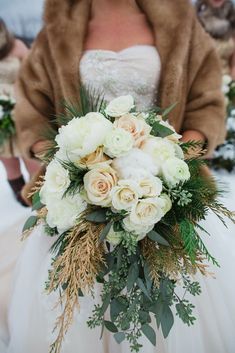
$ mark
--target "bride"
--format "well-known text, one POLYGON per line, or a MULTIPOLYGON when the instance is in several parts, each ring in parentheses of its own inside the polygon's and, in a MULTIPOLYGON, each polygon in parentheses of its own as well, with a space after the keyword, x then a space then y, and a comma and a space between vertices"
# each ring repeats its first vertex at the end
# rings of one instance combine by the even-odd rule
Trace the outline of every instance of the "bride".
MULTIPOLYGON (((218 59, 210 40, 197 21, 193 8, 187 0, 72 0, 47 0, 45 10, 45 27, 39 35, 28 59, 25 63, 19 78, 17 87, 18 99, 16 110, 16 123, 21 147, 26 156, 39 154, 45 149, 46 141, 41 140, 41 131, 48 125, 53 114, 61 112, 63 98, 76 102, 79 95, 78 82, 90 87, 103 91, 107 100, 125 94, 132 94, 141 109, 147 109, 157 103, 164 108, 177 101, 179 103, 170 117, 171 122, 184 140, 198 140, 206 142, 209 154, 224 137, 224 122, 223 99, 220 92, 221 79, 218 59)), ((235 284, 229 283, 235 258, 234 228, 224 229, 211 214, 204 225, 212 235, 207 244, 220 263, 221 269, 212 269, 216 274, 217 279, 201 279, 203 293, 196 303, 197 324, 192 328, 185 328, 176 317, 176 323, 168 339, 165 342, 158 331, 157 349, 143 338, 143 353, 232 353, 235 346, 235 339, 233 334, 235 311, 233 304, 235 284)), ((59 309, 53 309, 59 293, 47 296, 44 291, 52 256, 49 250, 54 240, 44 234, 42 228, 38 227, 27 240, 17 267, 16 278, 9 315, 10 340, 7 353, 48 353, 54 337, 52 331, 59 309)), ((81 302, 81 310, 75 314, 73 326, 69 329, 61 353, 90 352, 104 353, 131 352, 127 343, 117 345, 109 334, 105 332, 103 339, 99 340, 100 330, 90 330, 85 323, 90 314, 94 299, 85 296, 81 302)), ((99 289, 95 287, 95 297, 98 297, 99 289)))

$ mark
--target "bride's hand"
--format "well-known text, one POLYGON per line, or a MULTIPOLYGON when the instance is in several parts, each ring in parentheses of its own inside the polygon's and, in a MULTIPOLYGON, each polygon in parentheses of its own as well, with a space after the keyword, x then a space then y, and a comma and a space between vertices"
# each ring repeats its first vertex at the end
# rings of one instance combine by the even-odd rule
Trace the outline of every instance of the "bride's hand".
MULTIPOLYGON (((195 130, 187 130, 189 131, 185 131, 182 135, 182 137, 181 141, 184 142, 192 141, 196 141, 200 142, 205 143, 206 139, 204 135, 200 132, 195 130)), ((201 168, 201 172, 203 176, 208 177, 212 177, 212 174, 208 166, 206 165, 202 165, 201 168)), ((195 150, 192 150, 192 154, 195 154, 195 150)), ((190 150, 189 153, 190 155, 190 150)))

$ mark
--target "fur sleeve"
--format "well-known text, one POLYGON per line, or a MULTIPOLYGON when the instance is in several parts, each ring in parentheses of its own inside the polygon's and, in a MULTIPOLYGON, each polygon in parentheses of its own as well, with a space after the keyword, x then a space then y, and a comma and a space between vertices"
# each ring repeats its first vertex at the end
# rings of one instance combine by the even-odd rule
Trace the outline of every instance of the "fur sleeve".
POLYGON ((27 157, 32 157, 31 148, 33 144, 39 140, 43 139, 43 133, 48 125, 51 118, 54 113, 54 108, 52 96, 53 91, 47 70, 48 70, 47 66, 44 61, 45 54, 45 50, 48 50, 45 33, 41 32, 38 37, 28 57, 23 63, 16 85, 16 101, 17 101, 14 113, 19 147, 23 155, 27 157))
POLYGON ((197 130, 204 134, 208 143, 208 155, 210 155, 216 146, 224 141, 225 133, 225 108, 224 103, 225 101, 221 90, 222 84, 222 76, 220 64, 220 61, 216 53, 216 50, 209 36, 205 33, 200 24, 196 21, 193 33, 193 37, 191 43, 191 47, 189 61, 189 75, 188 100, 186 106, 185 116, 182 130, 197 130))

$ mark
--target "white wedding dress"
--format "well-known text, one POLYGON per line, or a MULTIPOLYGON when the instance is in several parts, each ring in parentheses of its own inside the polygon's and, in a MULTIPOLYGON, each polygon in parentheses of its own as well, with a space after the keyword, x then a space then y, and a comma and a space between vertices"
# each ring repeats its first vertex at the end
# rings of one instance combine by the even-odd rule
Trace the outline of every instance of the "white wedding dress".
MULTIPOLYGON (((193 327, 189 328, 182 323, 178 317, 175 318, 175 324, 167 340, 163 339, 161 333, 157 331, 157 347, 153 347, 145 338, 142 339, 143 347, 141 353, 235 353, 235 337, 234 333, 235 321, 235 283, 234 279, 235 257, 235 226, 229 223, 228 230, 218 221, 214 215, 210 215, 204 225, 211 234, 211 238, 202 234, 211 252, 221 264, 221 268, 211 268, 217 278, 200 278, 203 292, 201 296, 192 300, 195 304, 196 323, 193 327)), ((44 287, 51 261, 50 248, 55 239, 44 234, 41 226, 35 230, 25 243, 23 252, 19 260, 16 271, 14 288, 9 315, 9 322, 10 338, 7 353, 49 353, 49 346, 53 339, 52 331, 59 309, 52 310, 59 293, 54 293, 49 296, 45 294, 44 287)), ((139 104, 139 108, 146 109, 153 105, 161 72, 161 65, 159 56, 155 47, 141 45, 128 48, 117 53, 112 51, 104 50, 90 50, 85 52, 80 64, 81 79, 85 85, 103 91, 107 100, 123 94, 132 94, 139 104)), ((86 321, 91 313, 94 301, 91 297, 80 298, 81 310, 75 313, 74 321, 65 339, 61 353, 129 353, 130 349, 128 343, 117 344, 111 334, 106 332, 100 341, 100 329, 91 330, 86 326, 86 321)), ((99 289, 96 285, 96 299, 99 294, 99 289)))

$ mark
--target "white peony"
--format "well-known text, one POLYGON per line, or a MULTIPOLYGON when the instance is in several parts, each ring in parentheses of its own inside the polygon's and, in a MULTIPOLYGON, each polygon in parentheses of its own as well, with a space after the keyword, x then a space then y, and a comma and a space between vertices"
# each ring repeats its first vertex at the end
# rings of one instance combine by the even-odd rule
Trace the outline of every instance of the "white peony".
POLYGON ((176 158, 169 158, 162 166, 162 174, 164 179, 168 185, 168 186, 173 187, 171 186, 176 186, 178 183, 187 181, 190 177, 189 167, 188 167, 187 163, 180 159, 176 158))
POLYGON ((141 145, 146 139, 150 134, 152 128, 146 122, 144 118, 140 115, 134 116, 135 115, 128 113, 130 114, 126 114, 119 118, 115 120, 114 125, 117 128, 121 128, 129 132, 133 136, 134 142, 134 146, 136 147, 140 147, 141 145))
POLYGON ((67 196, 62 198, 58 198, 58 195, 48 193, 46 207, 48 211, 47 215, 46 220, 48 224, 51 228, 57 227, 59 233, 63 233, 75 225, 76 221, 79 216, 86 208, 86 204, 79 194, 78 194, 73 197, 67 196))
POLYGON ((104 143, 104 153, 108 155, 108 156, 112 158, 116 157, 120 157, 124 155, 129 152, 132 148, 134 144, 134 140, 131 134, 125 130, 120 128, 114 128, 106 137, 104 143))
POLYGON ((171 158, 175 157, 175 149, 174 144, 166 139, 165 139, 158 137, 151 137, 143 144, 141 148, 145 153, 150 155, 155 164, 159 169, 160 170, 165 161, 171 158))
POLYGON ((119 245, 122 239, 122 237, 123 233, 121 232, 115 232, 113 228, 113 226, 112 226, 106 238, 106 239, 111 245, 115 246, 119 245))
POLYGON ((137 235, 137 239, 138 241, 143 239, 154 227, 154 223, 153 225, 147 225, 135 224, 130 220, 130 216, 125 217, 122 222, 124 230, 126 230, 126 231, 137 235))
POLYGON ((70 184, 69 172, 57 161, 56 160, 52 160, 47 167, 45 175, 45 182, 43 188, 47 190, 50 192, 62 194, 66 191, 70 184))
POLYGON ((110 205, 111 201, 111 190, 116 186, 117 182, 117 178, 115 170, 110 167, 110 166, 106 164, 102 164, 95 167, 85 174, 84 179, 84 188, 86 192, 86 198, 88 202, 94 205, 97 205, 105 207, 110 205))
POLYGON ((137 148, 134 148, 129 152, 125 156, 114 159, 112 164, 113 168, 117 171, 119 178, 126 179, 130 179, 138 176, 139 179, 146 177, 146 175, 156 175, 158 172, 158 170, 153 162, 152 158, 148 154, 137 148))
POLYGON ((121 96, 114 99, 108 104, 105 110, 105 112, 108 116, 116 118, 116 117, 120 117, 130 112, 133 107, 134 109, 134 100, 132 96, 131 95, 127 95, 125 96, 121 96))
POLYGON ((133 205, 137 203, 139 197, 142 197, 142 191, 140 187, 137 182, 130 180, 120 180, 117 186, 113 188, 111 193, 112 199, 112 205, 115 210, 123 210, 127 211, 131 209, 133 205))
POLYGON ((80 159, 94 152, 98 147, 102 145, 104 141, 107 134, 111 131, 113 127, 112 123, 101 114, 99 113, 89 113, 85 116, 80 118, 74 118, 66 125, 61 127, 58 134, 55 139, 58 145, 63 152, 63 154, 68 156, 71 161, 76 162, 80 159))

